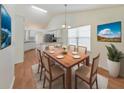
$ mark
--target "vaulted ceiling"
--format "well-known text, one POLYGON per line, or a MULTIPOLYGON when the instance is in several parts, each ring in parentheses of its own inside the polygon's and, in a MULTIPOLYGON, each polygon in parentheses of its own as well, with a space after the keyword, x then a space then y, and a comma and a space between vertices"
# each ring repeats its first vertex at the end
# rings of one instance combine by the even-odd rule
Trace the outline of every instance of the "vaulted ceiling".
MULTIPOLYGON (((47 14, 43 14, 40 12, 31 8, 32 5, 30 4, 24 4, 22 5, 13 5, 15 6, 16 14, 24 17, 25 19, 35 23, 44 24, 48 24, 49 20, 56 15, 64 13, 65 9, 64 5, 62 4, 40 4, 34 5, 38 7, 39 7, 48 11, 48 13, 47 14)), ((104 4, 68 4, 67 9, 68 12, 75 12, 84 11, 98 9, 102 8, 115 7, 120 5, 114 5, 106 4, 108 5, 104 4)))

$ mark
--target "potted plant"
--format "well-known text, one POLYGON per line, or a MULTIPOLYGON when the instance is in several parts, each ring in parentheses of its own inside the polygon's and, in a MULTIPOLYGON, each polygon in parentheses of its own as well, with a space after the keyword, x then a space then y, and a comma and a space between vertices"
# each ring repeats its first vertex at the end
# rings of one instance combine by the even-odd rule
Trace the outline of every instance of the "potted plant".
POLYGON ((118 77, 120 70, 120 61, 123 57, 124 59, 124 54, 120 51, 112 44, 110 45, 112 46, 106 46, 106 47, 108 51, 108 55, 107 53, 108 58, 107 62, 108 64, 109 74, 114 77, 118 77))

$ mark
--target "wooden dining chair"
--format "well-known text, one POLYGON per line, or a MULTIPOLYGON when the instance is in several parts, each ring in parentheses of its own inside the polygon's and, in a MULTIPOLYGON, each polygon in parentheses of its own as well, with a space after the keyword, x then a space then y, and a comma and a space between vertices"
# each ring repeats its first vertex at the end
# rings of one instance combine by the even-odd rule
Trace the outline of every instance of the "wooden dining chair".
POLYGON ((57 49, 58 48, 62 48, 62 44, 56 44, 57 49))
POLYGON ((80 52, 86 54, 87 52, 87 47, 83 46, 78 46, 78 52, 80 52))
POLYGON ((68 48, 69 50, 74 51, 75 51, 76 47, 75 45, 69 45, 68 48))
POLYGON ((38 74, 40 71, 40 80, 41 80, 43 69, 44 69, 42 61, 42 54, 40 49, 36 49, 37 53, 38 63, 39 61, 38 68, 38 74))
POLYGON ((63 88, 65 88, 65 77, 64 70, 62 69, 57 65, 50 66, 50 61, 49 57, 44 54, 43 53, 42 60, 43 64, 45 68, 45 74, 43 84, 43 88, 45 88, 45 81, 47 80, 49 83, 49 87, 51 90, 52 86, 52 82, 56 80, 61 77, 62 77, 63 81, 63 88))
MULTIPOLYGON (((40 71, 40 80, 41 80, 44 67, 43 65, 42 58, 42 53, 40 49, 36 49, 37 51, 37 53, 38 63, 39 61, 38 66, 38 74, 40 71)), ((50 64, 51 66, 55 64, 54 63, 52 60, 50 64)))
MULTIPOLYGON (((79 53, 81 53, 86 54, 87 52, 87 47, 83 46, 78 46, 78 49, 77 49, 79 53)), ((86 64, 86 60, 85 60, 81 63, 86 64)), ((81 64, 78 64, 78 68, 80 65, 81 64)))
POLYGON ((81 79, 82 80, 87 83, 90 87, 91 89, 95 81, 96 83, 96 87, 98 90, 98 86, 97 75, 97 71, 99 60, 99 56, 101 55, 96 56, 98 57, 93 58, 93 62, 91 67, 89 67, 85 65, 84 65, 78 69, 76 70, 75 75, 75 88, 77 88, 77 78, 81 79))
POLYGON ((55 46, 53 45, 49 45, 48 48, 50 50, 54 50, 55 48, 55 46))

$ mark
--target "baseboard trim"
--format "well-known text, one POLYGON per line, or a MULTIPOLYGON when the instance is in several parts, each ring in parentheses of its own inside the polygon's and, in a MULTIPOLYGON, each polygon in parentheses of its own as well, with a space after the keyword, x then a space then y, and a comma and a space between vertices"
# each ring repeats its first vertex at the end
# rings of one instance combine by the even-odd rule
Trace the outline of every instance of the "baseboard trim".
POLYGON ((30 52, 31 51, 35 49, 34 47, 33 49, 25 50, 24 53, 30 52))
POLYGON ((12 82, 10 86, 10 89, 13 89, 14 82, 15 80, 15 76, 13 76, 12 82))

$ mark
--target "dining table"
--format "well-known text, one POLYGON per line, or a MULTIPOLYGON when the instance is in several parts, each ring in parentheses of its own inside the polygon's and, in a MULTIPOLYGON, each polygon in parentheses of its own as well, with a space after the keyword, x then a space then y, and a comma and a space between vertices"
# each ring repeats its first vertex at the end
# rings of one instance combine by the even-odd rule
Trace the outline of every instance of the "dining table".
POLYGON ((84 54, 84 53, 80 51, 81 52, 77 52, 77 54, 73 54, 73 51, 69 50, 65 51, 68 53, 64 53, 64 49, 62 48, 54 48, 56 49, 52 50, 54 52, 50 52, 52 51, 48 49, 46 49, 42 52, 44 53, 48 56, 53 60, 58 63, 66 69, 65 80, 65 85, 66 89, 71 89, 72 87, 72 68, 77 65, 83 62, 84 62, 84 59, 86 61, 86 65, 89 66, 89 55, 88 54, 84 54), (81 57, 78 58, 74 58, 75 55, 79 55, 81 57), (62 58, 58 58, 59 54, 60 55, 64 56, 62 58))

